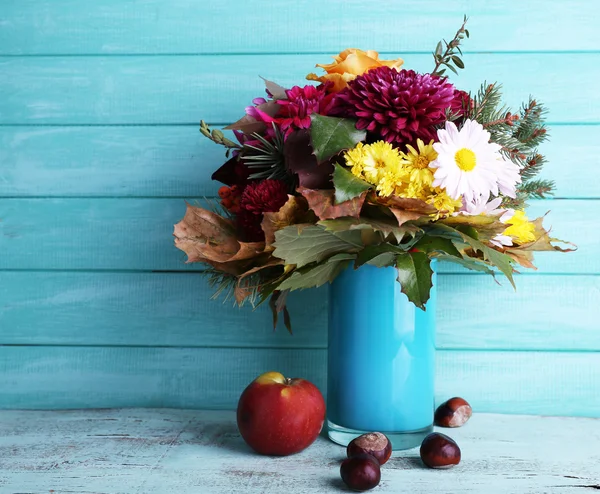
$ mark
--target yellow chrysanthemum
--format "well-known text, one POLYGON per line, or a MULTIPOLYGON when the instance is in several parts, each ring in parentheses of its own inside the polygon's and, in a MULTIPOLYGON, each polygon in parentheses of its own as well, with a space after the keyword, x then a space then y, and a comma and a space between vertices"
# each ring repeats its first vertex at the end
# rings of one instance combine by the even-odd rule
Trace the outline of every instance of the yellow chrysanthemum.
POLYGON ((428 165, 437 158, 438 154, 433 147, 433 139, 426 146, 421 139, 417 139, 417 149, 410 145, 407 145, 408 153, 400 153, 401 158, 401 162, 407 173, 407 178, 410 183, 419 186, 426 186, 431 187, 433 180, 433 171, 428 165))
POLYGON ((525 214, 523 210, 517 210, 511 218, 504 222, 510 226, 504 230, 503 235, 512 237, 518 244, 523 244, 535 241, 536 238, 535 233, 535 225, 531 222, 530 222, 525 214))
POLYGON ((427 202, 435 207, 439 211, 438 216, 445 216, 453 213, 458 210, 462 207, 462 201, 454 199, 446 193, 446 191, 440 188, 434 188, 432 194, 427 198, 427 202))
POLYGON ((400 162, 400 155, 397 149, 393 148, 392 145, 384 141, 379 141, 372 144, 368 144, 358 143, 354 148, 347 151, 344 156, 347 164, 354 175, 376 186, 378 193, 383 196, 388 196, 394 194, 398 186, 402 184, 405 174, 400 162))
POLYGON ((386 169, 382 174, 377 186, 377 191, 380 196, 387 197, 393 195, 400 195, 400 186, 403 182, 403 170, 399 167, 391 167, 386 169))
POLYGON ((363 142, 359 142, 354 148, 350 149, 346 152, 344 156, 346 161, 347 166, 351 167, 351 172, 356 176, 360 178, 365 178, 363 173, 364 165, 364 155, 365 155, 363 142))
POLYGON ((398 150, 393 148, 391 144, 385 141, 379 141, 364 146, 363 169, 362 171, 367 181, 377 185, 384 177, 390 173, 397 174, 401 174, 401 158, 398 150))

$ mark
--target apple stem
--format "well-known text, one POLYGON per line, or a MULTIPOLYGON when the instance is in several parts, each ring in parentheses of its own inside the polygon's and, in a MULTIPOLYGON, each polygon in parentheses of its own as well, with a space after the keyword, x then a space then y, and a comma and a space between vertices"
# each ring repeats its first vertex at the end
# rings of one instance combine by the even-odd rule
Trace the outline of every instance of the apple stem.
POLYGON ((292 379, 290 378, 285 378, 285 384, 287 385, 291 385, 292 383, 292 379))

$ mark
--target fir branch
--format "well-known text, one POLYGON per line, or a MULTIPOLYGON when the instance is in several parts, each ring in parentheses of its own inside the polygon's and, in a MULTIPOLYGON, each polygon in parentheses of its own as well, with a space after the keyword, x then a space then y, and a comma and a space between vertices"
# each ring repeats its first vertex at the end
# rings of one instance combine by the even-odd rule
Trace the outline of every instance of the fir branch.
POLYGON ((449 43, 444 40, 439 41, 433 54, 435 65, 431 75, 443 76, 445 72, 445 68, 440 69, 441 66, 445 66, 456 74, 458 73, 455 68, 464 69, 464 63, 457 52, 461 55, 460 43, 465 37, 469 39, 469 31, 465 27, 468 20, 467 16, 465 14, 463 23, 450 43, 449 43), (444 43, 446 48, 444 49, 444 43))
POLYGON ((518 190, 522 194, 526 195, 528 198, 535 199, 543 199, 550 195, 553 195, 553 191, 555 187, 555 183, 550 180, 539 179, 541 180, 532 180, 522 183, 518 190))

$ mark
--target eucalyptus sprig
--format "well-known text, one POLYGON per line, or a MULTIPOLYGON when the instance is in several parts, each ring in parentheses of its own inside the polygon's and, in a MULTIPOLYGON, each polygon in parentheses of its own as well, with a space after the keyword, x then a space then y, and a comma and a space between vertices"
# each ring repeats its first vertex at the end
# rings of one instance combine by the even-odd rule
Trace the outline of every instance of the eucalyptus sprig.
POLYGON ((460 44, 465 38, 469 38, 469 32, 465 27, 468 20, 467 16, 465 14, 463 22, 460 28, 456 33, 453 39, 449 43, 444 40, 439 41, 433 54, 435 65, 431 75, 441 76, 445 74, 447 68, 456 74, 458 74, 456 68, 460 69, 464 69, 465 65, 460 56, 462 56, 462 52, 460 48, 460 44), (443 66, 446 68, 441 68, 443 66))
POLYGON ((228 158, 232 149, 241 149, 240 145, 226 138, 222 131, 216 129, 211 131, 207 123, 201 120, 200 125, 200 130, 201 134, 215 143, 223 146, 227 148, 226 155, 228 158))

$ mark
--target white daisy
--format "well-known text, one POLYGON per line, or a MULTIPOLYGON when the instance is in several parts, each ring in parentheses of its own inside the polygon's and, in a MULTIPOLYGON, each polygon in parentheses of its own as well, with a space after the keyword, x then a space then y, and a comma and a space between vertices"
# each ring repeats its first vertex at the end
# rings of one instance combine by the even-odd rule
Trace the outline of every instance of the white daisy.
POLYGON ((447 193, 454 199, 464 198, 466 203, 473 203, 478 197, 487 202, 490 195, 497 196, 501 185, 503 191, 511 192, 514 188, 514 175, 513 170, 503 158, 500 153, 501 146, 490 142, 490 133, 484 129, 482 125, 472 120, 466 120, 460 132, 453 122, 446 122, 445 129, 438 129, 437 134, 440 142, 434 143, 433 146, 438 155, 437 159, 430 164, 430 168, 436 168, 433 186, 445 188, 447 193))
MULTIPOLYGON (((513 245, 512 237, 502 234, 496 234, 490 241, 490 243, 498 247, 505 247, 513 245)), ((513 217, 515 213, 515 209, 507 209, 503 211, 503 213, 499 218, 501 222, 506 224, 513 217)))
POLYGON ((478 196, 473 201, 469 202, 463 200, 463 207, 460 212, 461 214, 468 215, 489 215, 498 216, 505 211, 502 209, 498 209, 503 199, 499 197, 488 202, 482 196, 478 196))

